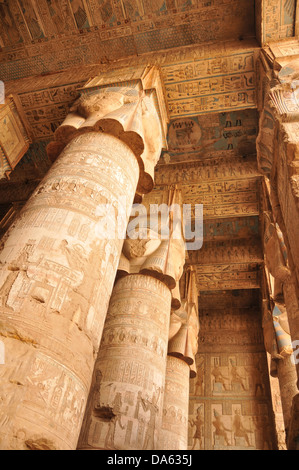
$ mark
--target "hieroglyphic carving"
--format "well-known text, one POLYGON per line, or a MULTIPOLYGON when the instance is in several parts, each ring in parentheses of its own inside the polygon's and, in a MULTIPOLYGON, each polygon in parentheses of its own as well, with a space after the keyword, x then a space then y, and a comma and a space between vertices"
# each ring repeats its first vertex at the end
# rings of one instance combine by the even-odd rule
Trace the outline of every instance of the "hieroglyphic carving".
POLYGON ((295 21, 295 14, 296 6, 294 0, 262 0, 262 45, 269 41, 273 41, 284 38, 290 37, 294 35, 295 21))
POLYGON ((17 110, 12 96, 9 96, 6 100, 5 104, 0 106, 0 178, 8 177, 17 165, 29 148, 29 144, 30 140, 17 110))
POLYGON ((250 262, 248 263, 256 262, 263 263, 263 255, 260 241, 257 237, 252 239, 241 239, 232 241, 230 240, 223 242, 217 242, 211 243, 205 242, 202 249, 199 251, 189 251, 188 255, 187 264, 195 265, 196 264, 211 264, 211 262, 215 262, 216 264, 225 263, 240 263, 250 262))
MULTIPOLYGON (((204 219, 224 218, 240 216, 253 216, 259 214, 259 180, 255 178, 247 180, 238 180, 234 179, 230 181, 222 180, 218 180, 209 182, 195 183, 187 183, 187 178, 183 176, 184 180, 178 187, 181 190, 183 203, 191 205, 191 218, 194 218, 196 204, 203 204, 203 209, 204 219)), ((156 185, 151 195, 151 201, 159 198, 165 187, 156 185)), ((207 171, 212 173, 212 169, 208 168, 207 171)))
POLYGON ((254 82, 254 74, 253 51, 248 52, 238 56, 230 57, 223 57, 216 60, 211 58, 199 59, 193 62, 169 66, 163 70, 168 102, 171 116, 174 117, 178 115, 185 116, 189 114, 200 114, 208 112, 213 112, 232 109, 255 107, 254 82), (217 98, 212 95, 217 94, 217 98))
POLYGON ((193 215, 195 204, 204 204, 203 208, 204 218, 224 217, 242 215, 246 216, 251 215, 255 215, 259 212, 258 195, 258 183, 255 179, 247 181, 239 181, 223 182, 200 184, 182 185, 182 196, 185 204, 192 204, 191 215, 193 215))
POLYGON ((84 82, 80 82, 65 86, 55 87, 31 93, 25 93, 20 96, 20 102, 25 110, 25 116, 32 132, 32 138, 36 140, 47 139, 53 135, 55 131, 62 123, 68 114, 70 105, 79 95, 78 89, 83 86, 84 82))
POLYGON ((211 316, 209 315, 205 316, 203 310, 200 320, 201 328, 199 336, 199 344, 205 343, 207 348, 211 346, 214 342, 221 344, 222 348, 227 344, 232 345, 236 345, 241 342, 247 345, 263 342, 263 336, 261 330, 255 330, 250 327, 251 317, 254 312, 254 310, 242 314, 242 309, 238 309, 233 313, 227 308, 223 310, 223 317, 220 317, 220 312, 215 311, 215 315, 211 316), (233 336, 228 333, 234 329, 234 325, 238 333, 238 335, 233 336), (217 330, 226 331, 229 335, 222 335, 214 331, 217 330), (235 312, 238 316, 236 318, 235 312))
POLYGON ((199 251, 189 251, 186 264, 193 265, 196 272, 197 283, 200 290, 221 289, 230 289, 249 288, 256 288, 260 283, 260 278, 259 271, 264 262, 262 252, 261 242, 258 238, 251 239, 217 242, 212 243, 208 242, 204 243, 203 248, 199 251))
MULTIPOLYGON (((219 156, 216 160, 187 162, 168 165, 165 162, 165 156, 156 167, 155 176, 156 186, 182 183, 186 182, 193 183, 198 182, 203 183, 209 181, 223 180, 227 181, 235 179, 241 180, 260 176, 260 174, 257 169, 256 160, 242 157, 227 158, 219 156)), ((191 154, 189 158, 191 159, 191 154)))
MULTIPOLYGON (((217 199, 217 195, 227 192, 226 193, 247 192, 252 192, 256 193, 257 189, 257 182, 255 178, 251 180, 243 181, 232 181, 228 182, 220 181, 216 183, 213 182, 204 184, 194 184, 189 187, 186 185, 182 185, 183 193, 185 197, 184 201, 191 201, 191 198, 196 196, 196 194, 203 194, 207 193, 211 195, 212 199, 211 202, 221 202, 217 199)), ((228 203, 232 202, 228 197, 223 200, 223 202, 228 203)), ((250 197, 249 200, 251 202, 250 197)))
POLYGON ((191 450, 202 450, 203 448, 203 428, 204 422, 203 409, 203 405, 200 405, 197 409, 194 419, 189 420, 189 424, 191 428, 195 427, 195 431, 193 435, 193 442, 191 450))
POLYGON ((203 265, 195 265, 196 276, 198 288, 200 290, 206 290, 247 289, 258 288, 260 284, 260 277, 259 275, 260 265, 255 263, 243 264, 236 263, 232 265, 227 264, 203 265))
POLYGON ((165 373, 171 298, 170 290, 160 281, 152 277, 136 274, 118 280, 113 292, 103 334, 102 342, 94 372, 94 384, 100 373, 101 377, 97 388, 98 394, 92 393, 89 398, 89 402, 79 442, 79 449, 91 448, 98 449, 126 449, 154 450, 158 444, 158 432, 161 427, 165 377, 165 373), (136 349, 136 355, 131 352, 136 349))
MULTIPOLYGON (((92 66, 86 69, 84 74, 84 66, 80 69, 73 69, 73 73, 63 72, 57 76, 49 77, 45 77, 44 83, 37 79, 35 86, 35 92, 32 88, 32 83, 22 82, 27 89, 27 92, 20 95, 25 107, 25 113, 28 113, 28 117, 31 121, 33 126, 32 131, 34 139, 44 139, 53 134, 58 126, 65 117, 66 109, 66 103, 70 104, 71 96, 67 102, 69 94, 69 87, 75 87, 74 93, 77 86, 72 77, 77 76, 78 83, 82 80, 81 84, 91 76, 100 72, 92 66), (55 107, 53 116, 53 104, 50 110, 47 95, 55 96, 55 107), (64 98, 61 93, 65 89, 66 95, 64 98), (37 100, 33 106, 28 103, 33 101, 37 100), (46 115, 49 118, 47 123, 45 119, 46 115)), ((217 144, 226 147, 235 148, 237 142, 239 147, 254 147, 250 135, 247 144, 243 122, 243 114, 240 120, 240 116, 235 120, 236 124, 235 128, 232 120, 229 128, 224 130, 224 135, 217 144)), ((207 126, 207 121, 211 121, 210 116, 205 116, 204 122, 205 136, 208 130, 210 135, 212 131, 211 126, 207 126)), ((161 53, 158 57, 153 57, 153 63, 162 64, 166 57, 161 53)), ((196 50, 193 54, 187 49, 185 54, 189 60, 196 61, 196 50)), ((22 91, 22 84, 18 83, 17 88, 9 86, 10 90, 20 93, 22 91)), ((144 58, 138 58, 136 63, 146 65, 144 58)), ((107 72, 107 66, 101 65, 102 72, 107 72)), ((219 55, 220 48, 219 50, 213 50, 213 54, 219 55)), ((246 109, 244 117, 247 122, 246 113, 251 111, 246 109)), ((228 47, 229 53, 234 49, 228 47)), ((217 134, 217 128, 213 132, 217 134)), ((56 56, 60 53, 56 51, 56 56)))

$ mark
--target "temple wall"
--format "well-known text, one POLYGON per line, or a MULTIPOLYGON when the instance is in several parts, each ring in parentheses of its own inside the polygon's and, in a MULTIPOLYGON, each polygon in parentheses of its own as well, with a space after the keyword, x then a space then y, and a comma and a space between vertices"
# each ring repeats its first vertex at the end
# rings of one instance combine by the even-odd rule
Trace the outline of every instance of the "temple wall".
POLYGON ((258 309, 235 309, 223 310, 204 309, 200 313, 199 351, 196 358, 197 378, 191 380, 190 389, 189 426, 188 449, 217 450, 276 450, 276 443, 266 354, 264 349, 262 332, 258 309))

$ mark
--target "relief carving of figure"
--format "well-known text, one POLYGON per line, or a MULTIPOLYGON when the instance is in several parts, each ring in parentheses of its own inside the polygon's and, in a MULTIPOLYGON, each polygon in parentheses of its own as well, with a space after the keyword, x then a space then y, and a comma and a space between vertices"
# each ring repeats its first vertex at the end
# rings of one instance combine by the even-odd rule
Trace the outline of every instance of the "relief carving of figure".
POLYGON ((101 389, 102 373, 100 370, 96 370, 95 379, 92 385, 85 413, 85 423, 82 427, 84 430, 84 434, 82 442, 88 442, 89 431, 90 431, 92 425, 93 417, 94 416, 93 411, 101 407, 101 402, 100 404, 101 389), (90 421, 86 423, 86 419, 90 421))
POLYGON ((70 245, 65 239, 61 243, 60 248, 67 260, 70 268, 82 273, 83 277, 79 285, 69 288, 68 294, 68 298, 63 305, 61 313, 71 319, 73 325, 77 325, 80 330, 86 328, 90 321, 87 318, 91 304, 89 299, 94 299, 95 288, 101 276, 101 254, 103 254, 101 248, 97 245, 95 243, 89 255, 80 244, 70 245))
POLYGON ((215 441, 215 437, 224 439, 226 445, 229 446, 231 445, 228 438, 227 432, 231 432, 231 430, 226 427, 222 421, 222 418, 220 414, 215 410, 214 411, 214 418, 213 423, 212 423, 215 429, 214 434, 214 443, 215 441))
MULTIPOLYGON (((254 432, 250 429, 248 429, 243 425, 239 409, 236 409, 234 418, 233 423, 233 429, 235 438, 235 442, 237 437, 238 438, 244 438, 249 448, 251 445, 250 440, 248 434, 254 432)), ((237 445, 236 442, 234 443, 237 445)))
POLYGON ((231 359, 230 358, 231 369, 230 367, 231 382, 234 383, 240 384, 243 390, 244 390, 245 392, 246 388, 244 383, 245 377, 241 376, 237 367, 236 366, 235 362, 231 359))
POLYGON ((12 288, 20 273, 26 274, 29 264, 29 257, 32 251, 34 244, 28 243, 22 250, 19 255, 17 259, 7 266, 7 270, 10 272, 0 289, 0 293, 1 305, 10 308, 7 304, 8 298, 12 288))
POLYGON ((154 392, 151 401, 148 397, 145 399, 141 398, 141 403, 142 407, 145 412, 149 412, 150 414, 149 420, 147 424, 147 429, 145 435, 143 446, 143 450, 155 450, 155 441, 156 419, 158 412, 159 414, 159 409, 158 402, 160 397, 161 389, 160 387, 154 392))
POLYGON ((197 366, 197 377, 195 385, 195 393, 194 391, 195 396, 202 396, 204 393, 204 358, 201 358, 200 362, 197 366))
POLYGON ((262 416, 254 416, 253 419, 253 423, 257 432, 255 432, 257 445, 256 447, 262 450, 272 450, 273 446, 272 447, 271 430, 271 425, 269 421, 269 417, 266 415, 262 416))
MULTIPOLYGON (((121 411, 122 405, 122 398, 120 393, 117 393, 114 401, 112 411, 113 415, 109 422, 107 436, 106 434, 105 443, 105 448, 108 449, 116 449, 115 444, 115 435, 117 427, 117 423, 123 431, 125 428, 122 422, 122 415, 125 414, 121 411)), ((128 408, 125 413, 126 414, 128 408)))
POLYGON ((228 391, 229 389, 227 385, 228 380, 229 382, 229 377, 227 377, 223 375, 220 367, 218 362, 215 362, 214 367, 212 370, 212 374, 214 377, 214 382, 222 384, 223 387, 225 391, 228 391))
POLYGON ((202 411, 203 404, 201 406, 197 408, 197 414, 195 419, 189 421, 190 424, 193 428, 195 425, 196 429, 195 432, 193 436, 193 446, 191 450, 195 450, 195 448, 198 441, 199 446, 199 450, 202 450, 203 438, 203 429, 204 421, 202 411))

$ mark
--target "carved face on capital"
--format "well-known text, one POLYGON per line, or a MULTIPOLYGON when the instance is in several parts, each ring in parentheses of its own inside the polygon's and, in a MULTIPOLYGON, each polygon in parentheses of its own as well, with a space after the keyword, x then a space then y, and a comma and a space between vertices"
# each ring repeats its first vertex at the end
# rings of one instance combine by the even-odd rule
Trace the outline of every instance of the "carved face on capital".
POLYGON ((129 239, 125 240, 123 250, 124 255, 130 260, 135 260, 139 259, 143 263, 145 257, 149 256, 157 250, 161 243, 161 241, 159 240, 147 238, 148 239, 135 239, 137 240, 129 239))
POLYGON ((136 97, 127 97, 122 93, 114 91, 110 89, 104 89, 98 91, 95 95, 83 96, 77 100, 73 107, 69 110, 78 114, 86 119, 95 114, 98 118, 106 115, 120 108, 125 104, 136 101, 136 97))

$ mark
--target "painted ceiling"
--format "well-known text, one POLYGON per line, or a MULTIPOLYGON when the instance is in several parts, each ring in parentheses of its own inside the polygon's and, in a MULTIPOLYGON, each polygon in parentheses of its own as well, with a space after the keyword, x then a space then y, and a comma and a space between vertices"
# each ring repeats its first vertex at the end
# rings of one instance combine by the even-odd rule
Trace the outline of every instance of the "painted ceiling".
POLYGON ((109 62, 126 57, 191 45, 230 40, 256 38, 260 44, 270 40, 294 36, 296 0, 61 0, 0 0, 0 79, 6 81, 65 69, 75 65, 86 65, 109 62))
POLYGON ((34 0, 0 0, 0 13, 2 57, 5 62, 3 73, 6 80, 64 69, 72 65, 99 63, 160 50, 213 41, 253 37, 255 36, 254 10, 254 0, 214 0, 208 1, 186 0, 34 0))

